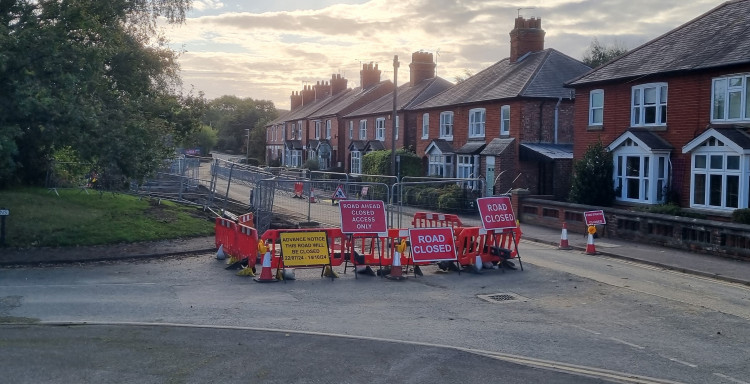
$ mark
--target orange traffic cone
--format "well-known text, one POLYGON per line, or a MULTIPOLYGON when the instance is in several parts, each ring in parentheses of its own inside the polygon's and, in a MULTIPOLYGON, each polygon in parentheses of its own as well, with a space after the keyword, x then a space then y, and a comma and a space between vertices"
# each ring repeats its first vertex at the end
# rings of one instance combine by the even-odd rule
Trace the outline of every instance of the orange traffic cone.
POLYGON ((317 202, 315 197, 314 194, 314 188, 311 187, 310 192, 309 202, 311 203, 315 203, 317 202))
POLYGON ((406 247, 406 240, 402 239, 401 243, 396 246, 396 250, 394 253, 392 266, 390 270, 390 274, 386 277, 391 280, 403 280, 407 278, 403 274, 401 263, 401 255, 404 251, 406 247))
POLYGON ((279 281, 273 275, 271 265, 271 254, 266 245, 262 241, 258 243, 258 251, 264 254, 261 272, 260 277, 253 279, 257 282, 265 283, 270 282, 275 282, 279 281))
POLYGON ((563 222, 563 225, 561 234, 561 238, 560 242, 559 249, 566 250, 570 250, 571 248, 568 241, 567 230, 567 226, 566 222, 563 222))
POLYGON ((589 254, 592 255, 596 254, 596 251, 594 243, 594 234, 596 230, 594 226, 590 226, 589 229, 587 245, 585 254, 589 254))

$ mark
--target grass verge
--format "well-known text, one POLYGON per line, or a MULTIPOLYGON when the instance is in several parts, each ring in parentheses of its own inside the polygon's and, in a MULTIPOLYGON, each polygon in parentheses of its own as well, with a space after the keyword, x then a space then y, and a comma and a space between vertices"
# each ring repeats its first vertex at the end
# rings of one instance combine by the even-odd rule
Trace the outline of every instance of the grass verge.
POLYGON ((73 246, 113 244, 213 235, 215 226, 209 216, 200 209, 170 202, 147 199, 124 194, 100 194, 96 192, 87 194, 79 190, 58 190, 60 196, 43 188, 18 188, 0 191, 0 208, 10 209, 10 215, 6 217, 6 245, 12 247, 73 246))

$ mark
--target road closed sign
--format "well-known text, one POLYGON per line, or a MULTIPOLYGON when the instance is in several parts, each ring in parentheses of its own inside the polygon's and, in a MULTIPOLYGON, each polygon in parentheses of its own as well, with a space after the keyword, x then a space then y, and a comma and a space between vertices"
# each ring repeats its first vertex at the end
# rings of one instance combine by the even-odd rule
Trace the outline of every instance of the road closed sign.
POLYGON ((516 220, 512 207, 510 197, 504 196, 499 196, 497 197, 492 197, 478 198, 477 203, 484 229, 489 230, 497 230, 515 228, 517 227, 516 220))
POLYGON ((452 227, 443 227, 441 228, 413 228, 409 229, 409 234, 411 255, 414 262, 429 262, 451 260, 456 260, 457 258, 452 227))
POLYGON ((602 225, 606 224, 606 219, 603 210, 597 210, 595 211, 588 211, 584 212, 584 216, 585 220, 587 226, 596 225, 602 225))
POLYGON ((380 200, 342 200, 339 204, 341 219, 341 227, 343 233, 375 233, 382 234, 387 237, 387 228, 385 208, 384 202, 380 200))

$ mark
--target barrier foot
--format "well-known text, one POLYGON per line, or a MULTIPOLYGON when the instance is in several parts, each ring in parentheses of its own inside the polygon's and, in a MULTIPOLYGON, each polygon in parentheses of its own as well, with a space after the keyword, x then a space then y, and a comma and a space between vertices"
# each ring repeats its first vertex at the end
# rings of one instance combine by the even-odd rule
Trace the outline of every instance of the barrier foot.
POLYGON ((368 265, 369 266, 365 266, 365 268, 356 270, 357 274, 359 274, 371 276, 376 276, 376 272, 368 265))
POLYGON ((226 254, 223 249, 223 243, 219 248, 216 255, 216 259, 218 260, 222 260, 226 259, 226 254))
POLYGON ((247 258, 231 263, 224 269, 231 270, 242 269, 248 265, 248 259, 247 258))
POLYGON ((326 277, 337 278, 339 277, 337 273, 335 271, 334 272, 330 266, 326 266, 323 271, 322 274, 322 276, 326 277))
POLYGON ((516 266, 515 265, 512 261, 508 260, 503 260, 502 263, 502 267, 505 268, 513 270, 517 270, 516 266))
POLYGON ((231 256, 227 261, 227 265, 231 265, 237 263, 239 261, 237 257, 233 256, 231 256))
POLYGON ((235 275, 240 276, 246 276, 255 277, 255 273, 254 268, 250 267, 244 267, 235 275))
POLYGON ((437 265, 440 271, 446 272, 451 271, 455 271, 453 272, 460 271, 460 270, 461 269, 456 266, 455 262, 449 261, 439 261, 437 265))
POLYGON ((281 279, 286 280, 296 280, 294 269, 286 269, 286 268, 281 271, 281 279))
POLYGON ((414 272, 415 276, 423 276, 423 273, 421 269, 418 265, 415 265, 414 268, 414 272))

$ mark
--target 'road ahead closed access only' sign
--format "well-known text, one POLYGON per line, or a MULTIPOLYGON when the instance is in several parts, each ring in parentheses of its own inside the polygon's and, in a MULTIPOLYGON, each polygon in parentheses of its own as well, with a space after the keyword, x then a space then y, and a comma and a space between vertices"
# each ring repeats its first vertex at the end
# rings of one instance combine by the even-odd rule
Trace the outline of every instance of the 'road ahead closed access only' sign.
POLYGON ((373 233, 382 234, 382 236, 387 236, 387 226, 384 202, 381 200, 343 200, 339 203, 341 219, 341 227, 343 233, 373 233))
POLYGON ((478 198, 477 202, 484 229, 489 230, 494 230, 511 229, 517 227, 516 220, 512 207, 510 197, 504 196, 499 196, 495 197, 478 198))

